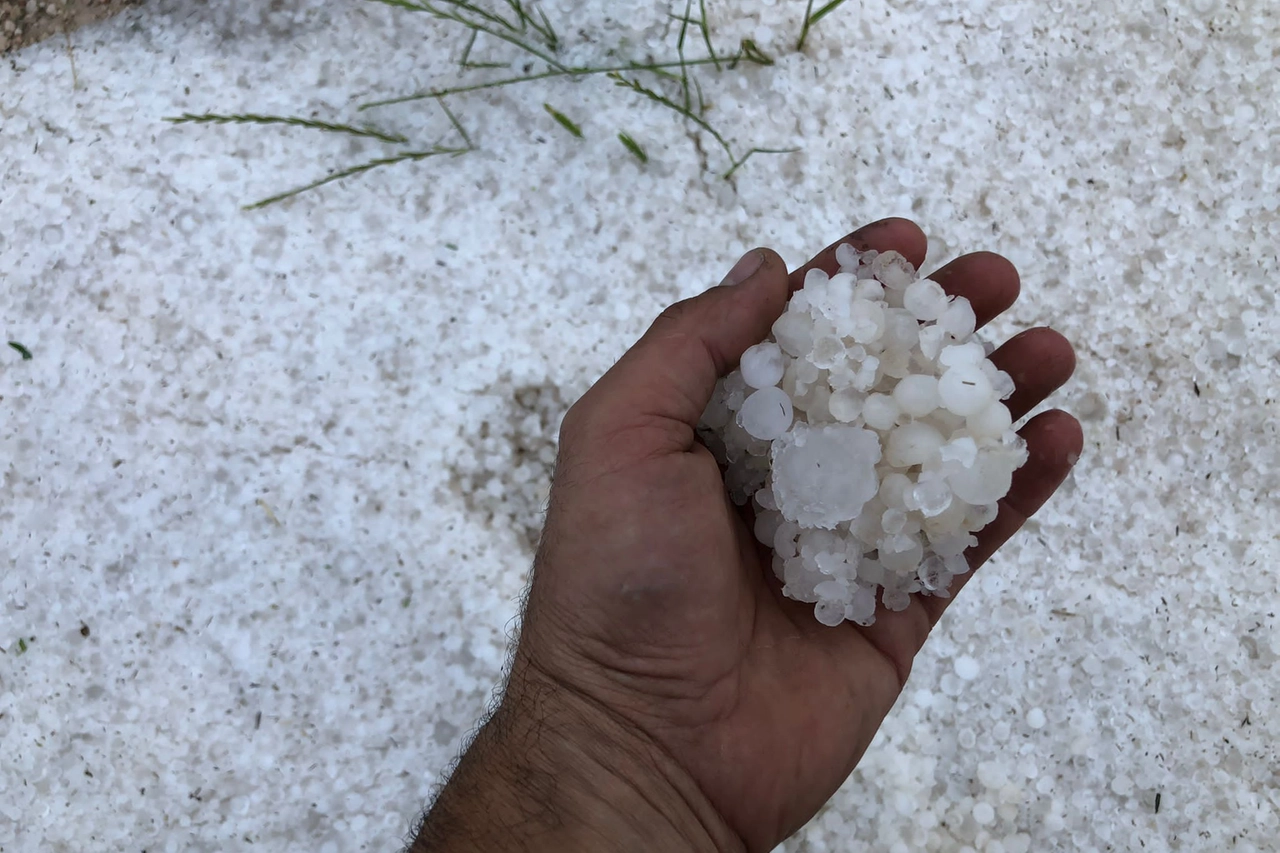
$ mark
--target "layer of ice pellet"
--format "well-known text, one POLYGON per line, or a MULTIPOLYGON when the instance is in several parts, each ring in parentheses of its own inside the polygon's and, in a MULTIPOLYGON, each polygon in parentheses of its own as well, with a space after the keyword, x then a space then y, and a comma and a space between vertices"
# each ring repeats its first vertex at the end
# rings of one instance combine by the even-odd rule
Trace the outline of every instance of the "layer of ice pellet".
POLYGON ((812 269, 775 324, 771 338, 744 351, 738 368, 718 382, 699 432, 722 465, 729 494, 738 505, 753 501, 755 537, 773 550, 773 569, 789 598, 814 603, 817 621, 834 626, 846 620, 866 625, 874 624, 877 598, 890 610, 906 609, 911 593, 947 597, 953 578, 970 570, 963 552, 978 541, 973 536, 991 522, 1027 452, 1002 401, 1015 390, 1012 378, 989 361, 984 344, 972 339, 976 316, 966 297, 951 298, 937 282, 924 278, 897 252, 858 251, 844 243, 836 249, 837 274, 812 269))
MULTIPOLYGON (((804 148, 794 156, 755 155, 729 184, 702 172, 684 127, 589 80, 452 105, 485 149, 483 157, 404 166, 254 215, 238 205, 384 150, 325 134, 171 128, 160 117, 208 109, 276 111, 367 121, 344 104, 455 79, 462 36, 369 3, 150 0, 126 18, 27 50, 0 63, 0 740, 0 846, 7 850, 394 850, 489 700, 530 557, 525 529, 539 511, 539 458, 555 439, 552 405, 519 403, 527 389, 558 388, 564 405, 606 369, 665 306, 719 280, 741 252, 763 242, 794 267, 856 223, 891 214, 915 217, 930 236, 929 269, 978 247, 1002 253, 1019 267, 1024 295, 988 337, 1050 324, 1077 345, 1077 378, 1051 399, 1084 423, 1085 463, 952 602, 855 775, 783 852, 1046 853, 1091 850, 1270 852, 1276 839, 1280 575, 1276 388, 1280 83, 1272 51, 1280 37, 1274 4, 1172 0, 1160 7, 1068 0, 1046 18, 1042 4, 843 4, 811 32, 805 57, 792 53, 803 3, 706 3, 725 50, 751 37, 779 64, 703 83, 714 113, 741 143, 804 148), (583 123, 586 139, 558 138, 543 101, 583 123), (615 141, 625 128, 649 148, 644 169, 615 141), (24 363, 5 341, 28 344, 35 359, 24 363)), ((623 40, 665 56, 676 32, 646 4, 543 0, 598 40, 574 54, 584 62, 623 40)), ((449 130, 438 110, 408 104, 376 119, 431 142, 449 130)))

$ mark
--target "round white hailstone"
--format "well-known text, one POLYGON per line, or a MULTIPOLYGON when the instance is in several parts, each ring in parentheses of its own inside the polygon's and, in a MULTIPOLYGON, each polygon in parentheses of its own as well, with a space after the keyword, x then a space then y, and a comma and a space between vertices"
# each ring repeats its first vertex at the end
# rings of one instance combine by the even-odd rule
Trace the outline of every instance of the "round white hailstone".
POLYGON ((995 820, 995 811, 992 805, 984 801, 977 802, 972 811, 972 815, 976 823, 982 826, 986 826, 992 824, 995 820))
POLYGON ((956 472, 947 478, 955 495, 965 502, 972 504, 994 504, 1010 490, 1013 472, 1019 464, 1008 454, 988 453, 977 460, 974 466, 956 472))
POLYGON ((1040 707, 1036 707, 1027 712, 1026 719, 1027 725, 1034 730, 1042 729, 1047 723, 1047 718, 1045 713, 1040 707))
POLYGON ((977 767, 977 779, 985 788, 995 790, 1001 789, 1009 783, 1009 777, 1003 766, 997 762, 991 761, 980 761, 977 767))
POLYGON ((988 406, 969 418, 968 427, 973 436, 979 438, 997 438, 1009 429, 1012 423, 1012 417, 1007 407, 999 401, 992 401, 988 406))
POLYGON ((762 440, 772 440, 782 436, 791 426, 794 417, 792 399, 782 390, 775 387, 768 387, 756 391, 747 398, 738 414, 738 421, 742 428, 754 438, 762 440))
POLYGON ((854 294, 856 299, 877 303, 885 298, 885 291, 883 285, 877 280, 868 278, 857 281, 854 294))
POLYGON ((897 404, 891 396, 876 393, 868 396, 864 402, 862 416, 867 425, 877 430, 887 430, 892 428, 896 423, 900 413, 897 404))
POLYGON ((797 423, 790 432, 773 445, 771 458, 774 493, 780 510, 787 519, 809 527, 829 529, 844 521, 857 517, 865 503, 877 492, 879 483, 874 467, 881 457, 880 441, 874 432, 852 426, 836 425, 813 428, 797 423))
POLYGON ((946 368, 965 366, 980 366, 986 355, 981 344, 973 342, 948 346, 942 349, 937 358, 938 363, 946 368))
POLYGON ((810 320, 799 313, 788 310, 781 315, 775 322, 772 328, 773 337, 777 343, 786 354, 795 357, 807 352, 812 345, 812 325, 810 320))
POLYGON ((974 367, 963 366, 949 369, 939 379, 938 392, 942 405, 954 414, 966 417, 976 414, 996 399, 989 380, 981 370, 974 367))
POLYGON ((898 308, 884 311, 885 319, 885 325, 881 340, 887 351, 907 352, 919 343, 922 330, 910 312, 898 308))
POLYGON ((777 385, 782 379, 785 367, 781 348, 776 343, 767 341, 749 348, 744 352, 740 360, 740 368, 745 384, 753 388, 760 389, 777 385))
POLYGON ((936 359, 944 346, 946 335, 941 327, 934 325, 919 329, 919 340, 920 354, 926 362, 931 362, 936 359))
POLYGON ((923 418, 939 407, 938 380, 935 376, 914 374, 903 377, 898 383, 892 395, 902 412, 914 418, 923 418))
POLYGON ((948 303, 937 320, 938 327, 955 339, 962 340, 973 334, 976 326, 976 316, 971 304, 967 299, 958 299, 948 303))
POLYGON ((894 472, 883 477, 878 496, 885 506, 900 509, 906 509, 906 493, 914 487, 913 481, 905 474, 894 472))
POLYGON ((865 396, 850 387, 844 387, 832 393, 827 402, 830 415, 837 421, 848 423, 855 421, 862 413, 865 396))
POLYGON ((928 279, 919 279, 908 285, 903 293, 903 307, 919 321, 932 321, 939 318, 948 305, 948 297, 940 284, 928 279))
POLYGON ((880 339, 885 327, 885 313, 882 305, 876 302, 859 300, 853 303, 849 311, 847 326, 849 335, 857 344, 868 344, 873 343, 880 339))
POLYGON ((1018 467, 1027 460, 1026 444, 1011 430, 1009 409, 999 402, 1015 390, 1011 378, 987 359, 992 350, 971 337, 975 313, 965 298, 949 299, 934 282, 919 282, 913 268, 897 253, 860 252, 846 245, 837 249, 838 274, 812 271, 774 325, 772 337, 743 354, 739 368, 719 381, 698 430, 705 444, 725 468, 725 487, 734 502, 756 507, 755 536, 774 550, 771 566, 789 598, 814 604, 816 619, 832 626, 846 620, 865 625, 874 623, 877 597, 891 610, 905 610, 913 594, 947 597, 954 578, 970 571, 964 554, 978 542, 973 533, 992 521, 1018 467))
POLYGON ((973 681, 980 673, 980 666, 977 660, 968 655, 962 655, 954 661, 953 667, 957 676, 966 681, 973 681))
POLYGON ((911 422, 895 428, 889 435, 885 455, 885 459, 895 467, 906 467, 924 464, 937 452, 944 441, 938 430, 924 422, 911 422))
POLYGON ((835 255, 837 262, 842 269, 857 270, 860 254, 851 244, 846 243, 838 246, 836 250, 835 255))

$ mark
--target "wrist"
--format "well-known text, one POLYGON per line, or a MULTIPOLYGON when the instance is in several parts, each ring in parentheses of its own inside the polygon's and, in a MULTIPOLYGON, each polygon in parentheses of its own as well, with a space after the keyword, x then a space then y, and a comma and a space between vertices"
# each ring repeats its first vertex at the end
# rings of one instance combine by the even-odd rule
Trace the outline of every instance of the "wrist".
POLYGON ((518 667, 501 705, 480 731, 428 815, 411 853, 514 851, 705 851, 713 853, 744 850, 742 843, 674 760, 643 734, 595 702, 524 667, 518 667))

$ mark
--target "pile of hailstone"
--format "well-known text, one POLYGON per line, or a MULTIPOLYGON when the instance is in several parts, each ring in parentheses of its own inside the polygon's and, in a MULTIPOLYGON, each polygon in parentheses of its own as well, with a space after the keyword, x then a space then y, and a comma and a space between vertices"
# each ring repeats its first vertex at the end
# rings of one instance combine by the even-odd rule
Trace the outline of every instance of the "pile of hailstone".
POLYGON ((977 542, 973 535, 997 516, 997 501, 1009 492, 1013 472, 1027 460, 1026 445, 1011 428, 1011 414, 1002 401, 1015 391, 1012 377, 994 367, 986 345, 973 339, 976 314, 967 299, 949 297, 937 282, 919 278, 911 264, 897 252, 863 252, 844 244, 836 251, 839 273, 810 272, 765 341, 744 352, 738 369, 719 381, 698 432, 725 470, 726 489, 737 504, 754 503, 756 539, 773 549, 773 567, 788 597, 815 604, 816 618, 825 625, 873 624, 878 591, 886 609, 906 610, 912 593, 946 596, 953 577, 969 570, 963 551, 977 542))

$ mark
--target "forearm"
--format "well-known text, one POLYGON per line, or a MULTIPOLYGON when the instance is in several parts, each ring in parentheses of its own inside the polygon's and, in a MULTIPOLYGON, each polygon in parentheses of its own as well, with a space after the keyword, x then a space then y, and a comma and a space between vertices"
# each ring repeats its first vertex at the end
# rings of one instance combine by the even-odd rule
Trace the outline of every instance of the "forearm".
POLYGON ((706 851, 712 853, 743 848, 697 791, 689 789, 663 756, 652 752, 644 740, 617 723, 593 713, 582 700, 558 694, 553 688, 524 685, 517 696, 509 696, 476 738, 427 815, 410 853, 482 853, 512 851, 571 853, 575 851, 706 851))

